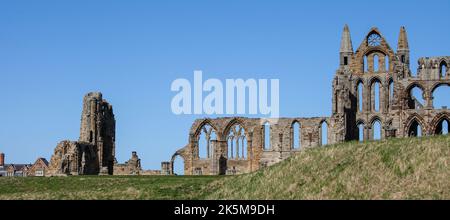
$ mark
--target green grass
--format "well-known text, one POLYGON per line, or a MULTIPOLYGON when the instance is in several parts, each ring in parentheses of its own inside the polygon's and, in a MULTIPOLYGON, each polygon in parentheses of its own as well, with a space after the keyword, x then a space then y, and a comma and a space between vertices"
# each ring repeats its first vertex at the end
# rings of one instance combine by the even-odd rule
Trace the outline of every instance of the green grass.
POLYGON ((165 199, 202 199, 200 193, 203 186, 208 184, 214 180, 220 179, 220 177, 208 176, 104 176, 71 176, 69 177, 51 177, 47 178, 41 177, 29 177, 23 178, 17 177, 13 178, 5 177, 0 178, 0 199, 31 199, 35 200, 44 199, 55 199, 98 200, 119 199, 123 200, 136 199, 154 199, 158 200, 165 199))
POLYGON ((385 141, 360 143, 356 142, 351 142, 330 146, 307 149, 288 159, 276 165, 254 173, 244 175, 228 177, 208 176, 143 176, 139 177, 99 176, 60 177, 44 178, 0 178, 0 199, 259 199, 420 199, 450 199, 450 136, 436 136, 423 138, 401 139, 393 139, 385 141))

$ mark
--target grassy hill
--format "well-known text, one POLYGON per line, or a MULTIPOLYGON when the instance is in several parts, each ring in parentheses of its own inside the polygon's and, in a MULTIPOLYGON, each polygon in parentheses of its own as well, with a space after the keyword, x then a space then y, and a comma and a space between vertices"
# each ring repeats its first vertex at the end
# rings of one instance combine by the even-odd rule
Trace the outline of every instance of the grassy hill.
POLYGON ((432 137, 404 139, 393 139, 385 141, 360 143, 352 142, 329 146, 304 150, 295 156, 276 165, 254 173, 244 175, 228 177, 206 176, 165 176, 131 177, 104 176, 96 177, 81 176, 75 177, 29 178, 0 178, 0 199, 450 199, 450 135, 432 137))
POLYGON ((225 198, 230 199, 450 199, 450 135, 422 138, 394 139, 385 141, 361 143, 351 142, 320 148, 315 148, 304 151, 293 157, 277 165, 255 173, 236 177, 232 177, 211 183, 205 190, 209 192, 206 198, 215 199, 225 198))

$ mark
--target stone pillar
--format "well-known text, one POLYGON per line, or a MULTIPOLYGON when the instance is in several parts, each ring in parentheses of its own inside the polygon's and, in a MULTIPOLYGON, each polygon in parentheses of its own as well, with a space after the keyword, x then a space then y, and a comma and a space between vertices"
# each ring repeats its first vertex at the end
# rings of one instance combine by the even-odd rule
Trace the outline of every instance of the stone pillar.
POLYGON ((217 148, 218 144, 217 140, 212 140, 211 143, 212 154, 211 161, 211 166, 209 175, 218 175, 219 173, 220 163, 219 165, 221 153, 219 146, 217 148))
POLYGON ((164 161, 165 162, 161 162, 161 175, 171 175, 173 174, 172 167, 170 162, 164 161))
POLYGON ((430 91, 423 91, 423 98, 425 102, 424 105, 425 105, 424 108, 427 109, 432 109, 434 108, 433 103, 433 97, 430 91))
POLYGON ((372 138, 371 131, 372 131, 370 126, 369 125, 365 125, 364 128, 364 140, 372 140, 372 138))

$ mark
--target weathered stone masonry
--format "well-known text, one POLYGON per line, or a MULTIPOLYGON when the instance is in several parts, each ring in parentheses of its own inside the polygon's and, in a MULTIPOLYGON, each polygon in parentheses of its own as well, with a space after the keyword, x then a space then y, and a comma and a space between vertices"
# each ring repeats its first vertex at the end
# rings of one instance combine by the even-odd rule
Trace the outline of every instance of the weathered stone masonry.
POLYGON ((80 136, 79 141, 63 141, 58 144, 51 158, 49 172, 50 175, 84 175, 113 174, 115 157, 115 120, 112 107, 106 100, 102 99, 102 93, 89 93, 84 97, 81 121, 80 136))
POLYGON ((321 146, 322 126, 327 126, 327 143, 331 144, 353 140, 374 140, 374 123, 381 124, 381 139, 392 137, 401 137, 441 134, 444 121, 449 122, 450 112, 446 107, 436 108, 433 104, 433 93, 439 86, 450 85, 450 75, 449 70, 450 56, 419 58, 417 76, 410 71, 410 52, 405 28, 401 27, 396 52, 392 49, 377 28, 372 28, 355 52, 353 48, 349 28, 345 26, 342 36, 340 51, 340 65, 335 74, 332 85, 332 117, 302 118, 284 118, 269 120, 257 118, 235 118, 199 119, 194 122, 189 133, 189 144, 174 153, 170 162, 162 162, 162 174, 173 174, 174 159, 179 155, 184 161, 184 174, 189 175, 219 175, 248 173, 274 164, 287 158, 302 148, 321 146), (424 104, 419 103, 411 92, 416 86, 423 91, 424 104), (202 145, 200 138, 206 138, 206 144, 202 145), (206 154, 200 155, 202 147, 206 154), (298 134, 293 131, 299 126, 298 134))

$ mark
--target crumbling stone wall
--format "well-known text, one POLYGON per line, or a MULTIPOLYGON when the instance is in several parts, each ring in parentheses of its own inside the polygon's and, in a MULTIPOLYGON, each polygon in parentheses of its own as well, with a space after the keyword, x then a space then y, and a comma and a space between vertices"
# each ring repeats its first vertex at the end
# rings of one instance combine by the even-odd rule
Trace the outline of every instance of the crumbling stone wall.
POLYGON ((322 143, 321 139, 320 130, 323 123, 329 123, 329 118, 324 117, 310 118, 295 118, 263 119, 238 117, 234 118, 200 119, 195 121, 190 131, 190 143, 183 148, 177 151, 172 157, 171 164, 172 168, 170 173, 173 173, 173 164, 176 156, 181 156, 184 161, 184 170, 186 175, 211 175, 240 174, 255 171, 263 167, 272 165, 287 158, 301 149, 318 146, 322 143), (245 132, 246 142, 246 157, 241 156, 237 156, 230 157, 230 151, 228 141, 232 127, 237 125, 243 128, 245 132), (199 153, 199 137, 202 131, 205 126, 211 126, 217 135, 217 140, 211 140, 212 149, 212 155, 208 158, 200 158, 199 153), (301 147, 297 149, 294 148, 293 141, 293 123, 300 123, 300 139, 301 147), (270 123, 270 142, 267 149, 263 149, 266 145, 264 135, 265 123, 270 123))
POLYGON ((55 149, 49 165, 49 175, 95 175, 99 173, 99 169, 96 146, 88 143, 69 141, 61 141, 55 149))
POLYGON ((446 107, 436 108, 433 104, 433 91, 438 87, 444 85, 450 85, 450 56, 420 58, 417 75, 413 75, 410 69, 410 53, 405 27, 401 27, 396 51, 393 50, 377 28, 372 28, 355 52, 353 48, 349 28, 345 26, 342 36, 339 56, 340 64, 332 83, 332 113, 331 117, 266 119, 237 117, 233 118, 199 119, 194 122, 189 133, 189 143, 174 154, 169 162, 163 162, 163 173, 174 174, 173 164, 176 157, 180 156, 184 162, 184 174, 189 175, 229 175, 252 172, 279 162, 303 149, 322 145, 322 126, 327 126, 327 143, 331 144, 360 139, 359 131, 361 126, 363 140, 374 140, 374 125, 377 121, 381 125, 380 138, 417 136, 419 125, 422 131, 422 135, 433 135, 442 133, 442 124, 445 119, 449 123, 450 112, 446 107), (231 129, 237 125, 244 130, 244 134, 239 133, 239 140, 245 140, 244 151, 247 157, 242 157, 232 150, 234 142, 230 142, 236 134, 231 129), (294 148, 294 142, 293 125, 296 123, 300 124, 300 148, 294 148), (425 103, 420 104, 410 91, 415 87, 423 89, 423 98, 425 103), (207 146, 200 146, 199 139, 203 131, 207 136, 207 146), (206 147, 208 155, 203 158, 199 156, 200 147, 206 147), (270 126, 269 138, 266 137, 265 126, 268 122, 270 126), (379 85, 378 94, 374 94, 376 85, 379 85), (266 138, 270 143, 270 147, 266 149, 266 138), (215 134, 215 139, 210 138, 213 130, 215 134), (376 95, 379 103, 376 103, 376 95))
POLYGON ((114 167, 114 175, 140 175, 142 172, 141 161, 135 151, 133 151, 132 154, 131 158, 126 162, 123 164, 119 164, 116 160, 114 167))
POLYGON ((63 141, 58 144, 50 161, 49 172, 52 175, 84 175, 113 174, 115 153, 115 121, 112 106, 106 100, 102 99, 102 94, 97 92, 91 92, 86 95, 83 100, 83 109, 81 117, 81 124, 79 141, 63 141))

